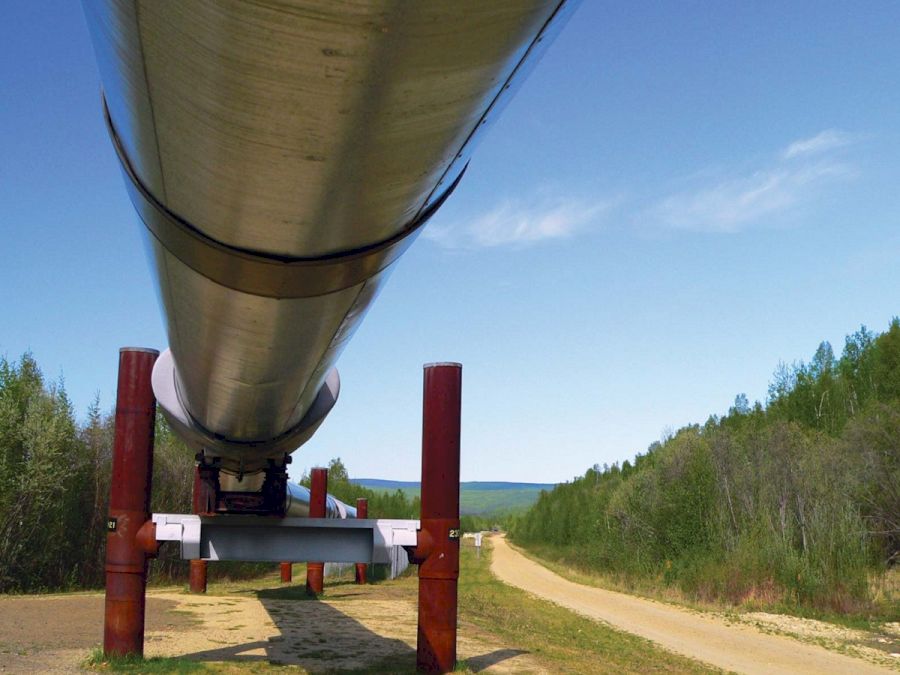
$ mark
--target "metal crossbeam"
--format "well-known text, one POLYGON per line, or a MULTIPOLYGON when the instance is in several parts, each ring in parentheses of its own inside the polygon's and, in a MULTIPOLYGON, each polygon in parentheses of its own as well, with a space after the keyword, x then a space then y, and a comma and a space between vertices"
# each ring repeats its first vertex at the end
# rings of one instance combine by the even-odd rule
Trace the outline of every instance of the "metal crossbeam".
POLYGON ((156 527, 157 542, 179 541, 182 559, 276 562, 287 560, 296 561, 359 562, 389 563, 391 547, 396 546, 416 546, 420 520, 307 518, 275 518, 233 515, 203 516, 183 514, 153 514, 152 519, 156 527))

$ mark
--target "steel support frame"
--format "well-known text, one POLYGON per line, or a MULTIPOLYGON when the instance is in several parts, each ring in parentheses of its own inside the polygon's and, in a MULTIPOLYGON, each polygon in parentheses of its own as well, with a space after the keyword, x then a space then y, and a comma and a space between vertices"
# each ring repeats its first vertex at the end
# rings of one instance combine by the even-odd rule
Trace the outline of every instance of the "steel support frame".
POLYGON ((237 561, 278 562, 288 559, 296 561, 364 562, 390 563, 391 546, 414 547, 418 541, 419 520, 311 518, 265 518, 233 515, 199 516, 191 514, 153 514, 152 519, 157 545, 172 541, 179 545, 181 558, 190 560, 215 561, 228 560, 237 561))
POLYGON ((194 487, 194 512, 200 514, 253 514, 267 516, 283 516, 285 512, 285 498, 288 479, 287 467, 291 458, 286 455, 280 463, 270 460, 266 470, 261 491, 227 491, 222 489, 220 481, 220 458, 210 458, 199 452, 196 457, 198 463, 194 487))

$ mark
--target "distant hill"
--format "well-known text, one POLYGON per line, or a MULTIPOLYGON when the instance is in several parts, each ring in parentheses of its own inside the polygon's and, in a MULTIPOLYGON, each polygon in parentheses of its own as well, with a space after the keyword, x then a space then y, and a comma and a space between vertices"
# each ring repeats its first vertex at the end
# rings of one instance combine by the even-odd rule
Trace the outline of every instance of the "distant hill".
MULTIPOLYGON (((541 491, 554 489, 555 484, 494 481, 469 481, 461 483, 460 510, 463 515, 485 515, 515 511, 523 511, 536 502, 541 491)), ((374 490, 385 491, 401 490, 409 497, 420 496, 420 483, 416 481, 396 481, 380 479, 361 478, 351 479, 352 483, 374 490)))

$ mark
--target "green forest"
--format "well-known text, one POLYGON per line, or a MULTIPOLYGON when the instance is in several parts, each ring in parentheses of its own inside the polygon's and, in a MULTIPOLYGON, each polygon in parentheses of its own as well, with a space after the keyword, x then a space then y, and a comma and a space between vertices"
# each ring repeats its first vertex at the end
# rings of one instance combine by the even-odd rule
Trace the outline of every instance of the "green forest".
MULTIPOLYGON (((474 523, 477 519, 489 521, 505 520, 509 515, 525 511, 536 502, 541 490, 552 489, 556 484, 541 483, 491 482, 483 481, 462 481, 460 485, 460 513, 474 523)), ((351 482, 379 492, 400 490, 410 499, 419 497, 421 490, 419 482, 395 481, 376 479, 355 479, 351 482)))
POLYGON ((740 394, 727 413, 681 429, 621 465, 591 467, 583 476, 543 493, 532 509, 509 525, 512 540, 541 555, 603 574, 623 584, 665 584, 700 600, 792 605, 828 612, 867 612, 879 607, 896 616, 897 604, 878 595, 888 569, 900 561, 900 321, 894 319, 887 331, 877 336, 864 327, 847 338, 839 359, 828 342, 821 343, 810 362, 777 366, 765 403, 751 404, 740 394))
MULTIPOLYGON (((113 436, 113 412, 102 413, 98 399, 90 406, 84 423, 78 422, 62 381, 47 382, 31 354, 24 354, 16 363, 0 357, 0 593, 96 588, 103 586, 107 512, 113 436)), ((153 469, 152 512, 190 513, 195 456, 170 430, 160 414, 157 418, 153 469)), ((352 505, 358 496, 369 498, 369 517, 418 518, 419 500, 410 500, 401 492, 376 492, 350 483, 340 458, 330 462, 329 493, 352 505)), ((186 581, 188 564, 178 558, 176 548, 163 546, 160 557, 150 564, 150 582, 186 581)), ((252 576, 271 569, 273 564, 218 563, 209 572, 214 576, 252 576)))

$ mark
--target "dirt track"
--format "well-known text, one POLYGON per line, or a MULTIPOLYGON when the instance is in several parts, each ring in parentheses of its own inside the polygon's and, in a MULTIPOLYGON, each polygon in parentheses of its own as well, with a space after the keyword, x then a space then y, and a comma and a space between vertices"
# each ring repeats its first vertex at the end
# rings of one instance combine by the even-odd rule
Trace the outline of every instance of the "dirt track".
POLYGON ((559 576, 515 551, 500 537, 493 537, 492 572, 502 581, 591 618, 603 621, 628 632, 650 639, 666 649, 730 671, 749 673, 819 674, 824 673, 884 674, 895 671, 782 636, 766 634, 746 625, 728 623, 723 619, 620 593, 574 583, 559 576))

